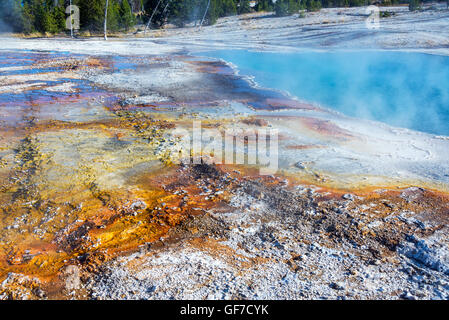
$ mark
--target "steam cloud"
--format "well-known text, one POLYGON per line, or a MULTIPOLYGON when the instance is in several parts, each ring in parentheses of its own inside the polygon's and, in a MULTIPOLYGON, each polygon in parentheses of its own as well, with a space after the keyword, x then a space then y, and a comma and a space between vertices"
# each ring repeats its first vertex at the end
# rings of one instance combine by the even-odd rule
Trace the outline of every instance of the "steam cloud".
POLYGON ((380 121, 394 126, 408 128, 420 131, 449 136, 449 57, 416 53, 398 52, 363 51, 359 52, 307 53, 281 54, 226 50, 204 54, 231 62, 238 66, 242 73, 255 76, 255 80, 263 86, 285 90, 301 99, 312 102, 316 102, 324 106, 354 117, 380 121))
POLYGON ((12 30, 10 26, 6 24, 3 20, 0 19, 0 34, 7 33, 13 32, 12 31, 12 30))

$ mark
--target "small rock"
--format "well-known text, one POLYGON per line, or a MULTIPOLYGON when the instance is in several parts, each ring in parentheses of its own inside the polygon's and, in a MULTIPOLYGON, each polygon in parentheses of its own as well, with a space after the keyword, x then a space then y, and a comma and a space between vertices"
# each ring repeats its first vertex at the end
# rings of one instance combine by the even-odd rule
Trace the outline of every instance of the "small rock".
POLYGON ((402 299, 409 300, 416 300, 416 297, 412 295, 408 292, 404 292, 401 296, 402 299))
POLYGON ((371 264, 377 266, 381 265, 381 261, 377 259, 374 259, 370 261, 371 264))
POLYGON ((80 274, 80 270, 78 266, 74 265, 70 265, 65 268, 64 272, 65 280, 65 287, 68 292, 79 289, 81 286, 80 274))
POLYGON ((46 297, 46 294, 41 288, 37 288, 33 290, 34 296, 35 294, 38 298, 42 298, 41 299, 46 297))
POLYGON ((304 163, 302 162, 298 162, 295 164, 295 168, 296 167, 300 169, 306 169, 306 167, 304 163))
POLYGON ((342 197, 343 199, 353 201, 354 199, 354 195, 347 193, 349 194, 344 194, 342 197))
POLYGON ((391 209, 394 209, 396 206, 395 205, 390 203, 386 201, 384 201, 383 204, 387 207, 391 209))
POLYGON ((330 285, 331 288, 335 290, 344 290, 345 288, 343 283, 339 282, 332 282, 330 285))

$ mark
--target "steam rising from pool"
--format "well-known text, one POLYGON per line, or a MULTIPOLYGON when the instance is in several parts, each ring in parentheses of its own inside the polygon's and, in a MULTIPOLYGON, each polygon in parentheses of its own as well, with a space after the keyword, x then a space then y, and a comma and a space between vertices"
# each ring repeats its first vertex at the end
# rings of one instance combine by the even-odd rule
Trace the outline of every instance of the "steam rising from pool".
POLYGON ((0 21, 0 35, 4 36, 4 33, 10 33, 12 30, 10 26, 5 23, 1 18, 0 21))
POLYGON ((395 126, 441 135, 449 135, 449 57, 417 53, 376 51, 344 52, 271 53, 263 52, 252 52, 237 50, 225 50, 203 53, 202 55, 226 60, 236 65, 242 74, 254 76, 259 85, 287 91, 301 99, 317 103, 350 116, 380 121, 395 126))

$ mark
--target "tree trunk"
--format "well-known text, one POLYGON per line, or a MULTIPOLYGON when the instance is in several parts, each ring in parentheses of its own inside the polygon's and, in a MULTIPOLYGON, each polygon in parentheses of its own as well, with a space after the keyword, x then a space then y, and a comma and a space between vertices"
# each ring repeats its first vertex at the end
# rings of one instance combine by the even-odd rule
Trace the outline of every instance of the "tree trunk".
POLYGON ((152 19, 160 4, 162 0, 159 0, 157 4, 157 5, 153 11, 151 16, 150 17, 148 22, 144 30, 144 35, 146 35, 146 32, 151 23, 152 19))
POLYGON ((104 27, 104 40, 108 40, 107 37, 107 18, 108 8, 109 0, 106 0, 105 12, 104 27))
POLYGON ((72 0, 70 0, 70 24, 71 34, 71 38, 73 38, 73 26, 72 11, 72 0))
POLYGON ((210 0, 209 0, 204 14, 199 27, 201 29, 202 26, 208 11, 210 6, 210 0))

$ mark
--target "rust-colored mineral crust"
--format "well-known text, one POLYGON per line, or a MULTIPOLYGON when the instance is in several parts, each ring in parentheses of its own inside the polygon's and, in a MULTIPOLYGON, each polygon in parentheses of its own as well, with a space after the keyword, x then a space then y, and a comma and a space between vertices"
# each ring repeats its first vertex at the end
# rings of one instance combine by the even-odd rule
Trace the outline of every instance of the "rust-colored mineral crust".
MULTIPOLYGON (((261 89, 255 89, 234 74, 228 66, 219 62, 199 61, 187 56, 137 57, 93 57, 35 53, 0 53, 0 283, 0 299, 89 298, 89 292, 81 285, 93 275, 100 274, 103 265, 118 256, 153 246, 183 242, 214 257, 221 257, 235 267, 243 270, 272 260, 261 257, 245 258, 237 249, 220 242, 227 231, 207 224, 211 212, 236 210, 232 200, 241 192, 281 212, 306 214, 312 205, 320 220, 315 223, 328 240, 327 247, 345 237, 358 244, 369 243, 375 256, 388 257, 406 234, 427 235, 448 223, 449 199, 443 182, 412 175, 388 177, 397 167, 376 164, 370 155, 380 149, 390 158, 389 152, 378 145, 379 141, 353 131, 345 123, 302 114, 320 109, 261 89), (247 165, 190 163, 191 158, 201 155, 190 153, 190 140, 183 130, 191 130, 193 120, 202 122, 203 128, 222 133, 229 128, 251 130, 282 128, 279 134, 279 169, 274 176, 259 175, 259 163, 247 165), (431 222, 433 227, 420 228, 408 221, 404 212, 416 212, 421 220, 431 222), (292 194, 299 186, 310 193, 292 194), (336 215, 341 205, 349 215, 336 215), (343 172, 338 160, 347 165, 347 172, 343 172), (377 227, 379 218, 386 222, 377 227)), ((286 261, 296 271, 296 259, 286 261)))

